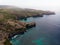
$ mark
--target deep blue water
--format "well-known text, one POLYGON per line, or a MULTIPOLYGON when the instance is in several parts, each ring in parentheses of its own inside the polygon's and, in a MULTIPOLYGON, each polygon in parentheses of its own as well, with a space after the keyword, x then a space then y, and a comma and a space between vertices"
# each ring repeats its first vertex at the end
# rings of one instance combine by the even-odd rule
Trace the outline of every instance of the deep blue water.
POLYGON ((60 13, 56 13, 56 15, 51 15, 47 16, 49 15, 45 15, 42 17, 33 18, 31 17, 26 19, 28 20, 21 20, 24 22, 32 22, 32 21, 36 22, 36 27, 30 29, 22 35, 17 35, 17 37, 12 39, 11 41, 13 45, 60 45, 60 13))

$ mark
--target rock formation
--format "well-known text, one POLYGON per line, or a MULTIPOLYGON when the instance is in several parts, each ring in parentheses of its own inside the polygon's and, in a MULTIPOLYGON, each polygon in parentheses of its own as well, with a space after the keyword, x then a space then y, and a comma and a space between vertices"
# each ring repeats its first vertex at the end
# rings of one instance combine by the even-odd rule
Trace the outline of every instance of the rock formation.
POLYGON ((36 23, 35 22, 29 22, 29 23, 28 22, 21 22, 21 21, 19 21, 20 19, 25 19, 29 17, 42 17, 43 15, 51 15, 51 14, 55 14, 54 12, 50 12, 50 11, 35 10, 35 9, 22 9, 22 8, 15 8, 10 6, 0 6, 0 45, 8 44, 7 45, 12 45, 9 43, 9 39, 15 35, 17 35, 17 34, 23 34, 24 32, 26 32, 27 29, 31 28, 36 26, 36 23), (9 7, 11 7, 10 9, 9 7), (6 42, 5 42, 6 41, 6 42), (4 42, 5 42, 5 43, 4 42), (4 43, 4 44, 3 43, 4 43), (9 44, 8 43, 9 43, 9 44))

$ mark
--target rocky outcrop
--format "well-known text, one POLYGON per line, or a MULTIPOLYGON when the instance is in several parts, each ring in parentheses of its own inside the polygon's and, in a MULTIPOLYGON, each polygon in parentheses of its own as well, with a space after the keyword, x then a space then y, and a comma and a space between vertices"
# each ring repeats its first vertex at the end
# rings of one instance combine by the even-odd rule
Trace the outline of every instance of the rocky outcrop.
POLYGON ((25 30, 36 26, 36 23, 35 22, 27 23, 18 21, 12 22, 14 21, 10 22, 12 21, 8 22, 10 25, 14 27, 15 28, 11 28, 13 32, 9 34, 9 38, 14 36, 15 35, 19 34, 23 34, 23 33, 27 31, 25 30), (12 25, 12 23, 13 23, 13 24, 12 25))
POLYGON ((29 23, 23 22, 16 20, 8 19, 10 20, 5 21, 7 22, 0 23, 0 42, 2 42, 2 44, 5 40, 6 37, 8 40, 12 37, 18 34, 24 34, 24 31, 25 33, 27 29, 31 28, 36 26, 36 23, 35 22, 31 22, 29 23))
POLYGON ((0 25, 0 30, 4 31, 4 33, 5 31, 9 38, 13 37, 15 35, 20 34, 24 34, 22 33, 26 32, 26 29, 31 28, 36 26, 36 23, 34 22, 29 23, 23 22, 16 20, 9 20, 0 25))
POLYGON ((36 26, 36 23, 34 22, 30 22, 32 23, 27 23, 26 26, 27 30, 29 28, 31 28, 36 26))
MULTIPOLYGON (((47 11, 37 10, 33 9, 29 9, 15 8, 10 8, 12 9, 8 8, 9 6, 5 8, 5 6, 2 7, 2 9, 0 5, 0 31, 3 31, 1 32, 0 33, 0 40, 3 44, 3 40, 4 42, 6 37, 8 39, 14 36, 15 35, 20 34, 24 34, 22 33, 26 32, 27 29, 31 28, 36 26, 36 24, 37 23, 33 22, 28 23, 19 21, 21 19, 25 19, 26 21, 26 18, 31 17, 43 17, 43 15, 47 15, 56 14, 53 12, 47 11), (18 10, 17 11, 17 9, 18 9, 18 10)), ((2 45, 1 42, 0 45, 2 45)))

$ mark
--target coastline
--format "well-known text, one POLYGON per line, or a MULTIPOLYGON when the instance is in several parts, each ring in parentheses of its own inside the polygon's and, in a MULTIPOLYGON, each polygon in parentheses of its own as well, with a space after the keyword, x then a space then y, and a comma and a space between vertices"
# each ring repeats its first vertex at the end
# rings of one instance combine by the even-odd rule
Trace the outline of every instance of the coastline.
MULTIPOLYGON (((12 10, 13 9, 9 9, 3 8, 5 9, 0 9, 0 33, 2 29, 2 31, 1 35, 2 35, 0 39, 5 40, 3 39, 7 39, 8 43, 9 41, 9 39, 14 36, 20 34, 25 34, 23 33, 27 31, 25 30, 32 28, 36 26, 36 23, 34 22, 28 22, 30 23, 26 22, 22 22, 18 20, 23 19, 25 19, 31 17, 43 17, 43 15, 51 15, 56 13, 50 11, 46 11, 37 10, 31 9, 33 10, 29 9, 23 9, 25 10, 21 9, 23 10, 19 9, 18 11, 14 9, 12 10), (3 35, 4 34, 6 35, 3 35)), ((4 41, 1 43, 6 42, 6 40, 4 41)), ((9 45, 11 45, 10 43, 9 45)))

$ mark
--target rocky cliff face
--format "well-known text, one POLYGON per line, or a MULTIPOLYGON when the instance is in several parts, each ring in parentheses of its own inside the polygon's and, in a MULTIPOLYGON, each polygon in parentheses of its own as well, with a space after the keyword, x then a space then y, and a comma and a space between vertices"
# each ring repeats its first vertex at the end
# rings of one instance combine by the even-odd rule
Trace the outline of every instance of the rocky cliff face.
POLYGON ((8 39, 18 34, 22 34, 27 31, 26 30, 26 29, 34 27, 36 24, 34 22, 28 23, 23 22, 16 20, 12 20, 10 19, 5 22, 1 23, 0 24, 0 41, 6 40, 4 39, 7 38, 8 39))
MULTIPOLYGON (((36 24, 37 23, 33 22, 28 23, 19 21, 19 19, 26 19, 28 17, 42 17, 44 15, 56 14, 54 12, 46 11, 39 10, 31 9, 25 9, 19 8, 12 6, 3 5, 3 7, 1 4, 0 9, 0 45, 5 45, 2 43, 6 41, 6 39, 8 39, 7 41, 10 42, 8 41, 9 39, 9 38, 13 37, 13 36, 18 34, 22 34, 27 31, 25 30, 36 26, 36 24)), ((8 45, 8 44, 7 43, 7 45, 8 45)), ((10 45, 11 44, 9 44, 9 45, 10 45)))

